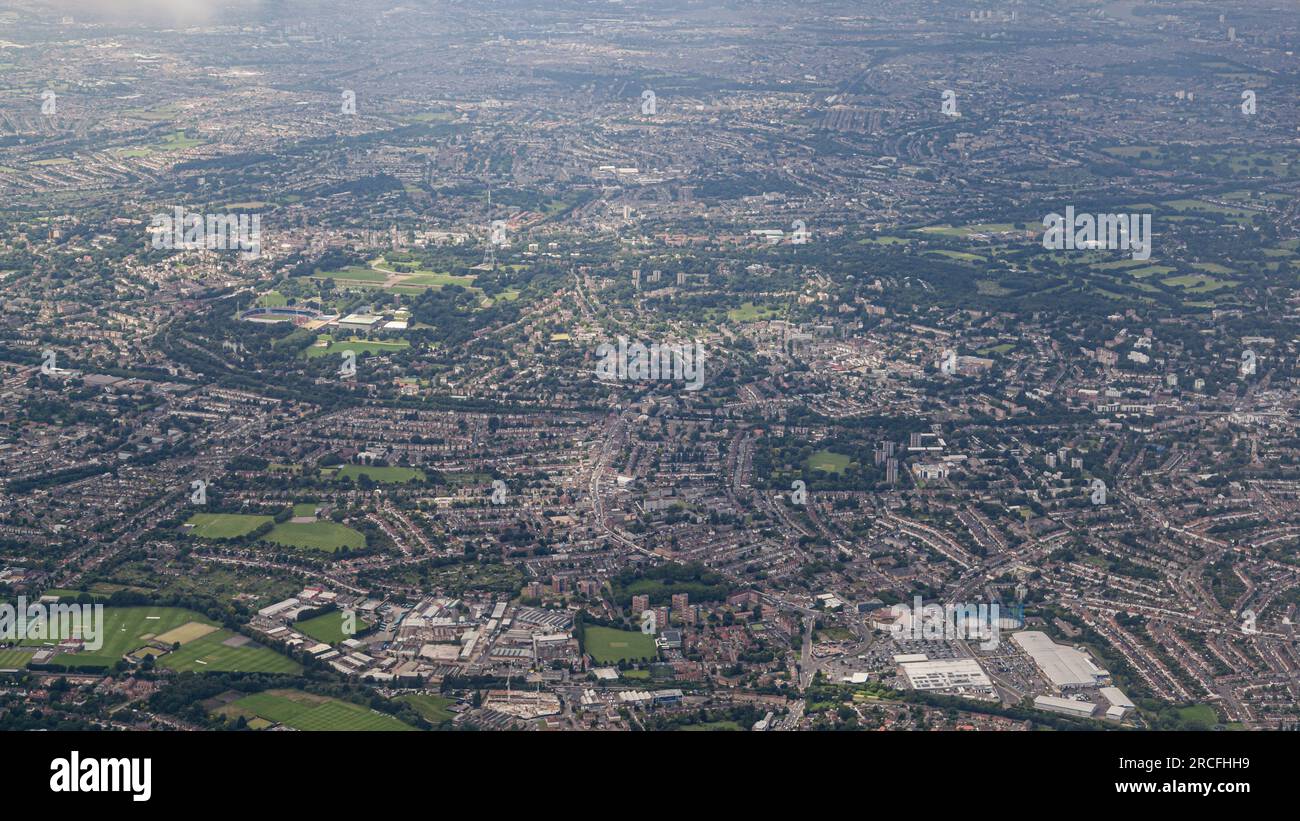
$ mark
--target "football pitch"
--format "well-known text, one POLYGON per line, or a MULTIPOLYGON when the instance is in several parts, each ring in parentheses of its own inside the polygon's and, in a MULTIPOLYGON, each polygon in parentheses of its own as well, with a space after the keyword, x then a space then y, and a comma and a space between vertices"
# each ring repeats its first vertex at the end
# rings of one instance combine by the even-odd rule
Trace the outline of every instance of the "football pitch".
POLYGON ((247 535, 264 523, 274 521, 271 516, 240 514, 206 513, 196 513, 187 521, 194 526, 192 533, 196 536, 207 539, 225 539, 236 538, 247 535))
MULTIPOLYGON (((344 613, 340 611, 334 611, 312 618, 294 623, 293 628, 320 642, 335 644, 351 636, 343 631, 344 613)), ((356 618, 355 631, 360 632, 370 625, 360 618, 356 618)))
POLYGON ((424 718, 434 724, 450 721, 454 718, 454 714, 447 709, 456 704, 456 700, 439 695, 431 694, 410 694, 401 696, 395 700, 408 704, 413 708, 424 718))
POLYGON ((233 716, 242 715, 247 718, 258 717, 304 731, 407 731, 415 729, 393 717, 353 703, 295 690, 269 690, 242 698, 221 709, 222 713, 233 716))
POLYGON ((819 470, 829 473, 840 474, 847 468, 851 457, 825 449, 812 454, 806 462, 807 469, 815 471, 819 470))
POLYGON ((605 664, 625 660, 630 661, 655 659, 658 653, 652 636, 642 633, 595 626, 585 628, 584 647, 597 663, 605 664))
POLYGON ((330 521, 317 521, 308 523, 287 522, 276 525, 274 529, 260 540, 287 547, 334 552, 345 547, 356 549, 365 547, 365 536, 360 532, 344 525, 330 521))
MULTIPOLYGON (((327 520, 310 522, 285 522, 277 525, 258 541, 285 547, 335 552, 344 547, 356 549, 365 547, 365 535, 352 528, 327 520)), ((205 539, 218 540, 245 537, 265 523, 272 522, 272 517, 263 515, 198 513, 191 517, 188 523, 193 525, 192 535, 205 539)), ((299 506, 295 505, 295 515, 311 515, 311 511, 299 514, 299 506)), ((301 510, 306 511, 307 506, 303 505, 301 510)), ((371 470, 386 470, 380 467, 371 470)))
POLYGON ((344 464, 338 472, 337 479, 349 478, 355 481, 362 475, 366 475, 373 481, 380 483, 404 483, 417 479, 421 481, 425 480, 425 474, 418 469, 396 466, 376 466, 349 464, 344 464))

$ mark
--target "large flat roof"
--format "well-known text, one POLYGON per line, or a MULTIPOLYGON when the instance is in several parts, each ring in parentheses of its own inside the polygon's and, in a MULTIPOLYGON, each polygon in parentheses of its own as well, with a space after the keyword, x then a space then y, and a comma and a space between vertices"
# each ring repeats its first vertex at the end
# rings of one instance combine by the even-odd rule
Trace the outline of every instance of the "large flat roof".
POLYGON ((1046 695, 1041 695, 1034 698, 1034 705, 1040 709, 1080 716, 1091 716, 1095 710, 1096 705, 1089 702, 1083 702, 1046 695))
POLYGON ((1087 655, 1069 646, 1057 644, 1042 631, 1020 631, 1013 634, 1012 638, 1032 659, 1053 684, 1060 687, 1095 685, 1101 679, 1109 675, 1107 671, 1095 665, 1087 655))
POLYGON ((967 658, 903 662, 900 666, 913 689, 922 690, 931 690, 957 688, 992 688, 992 682, 975 659, 967 658))

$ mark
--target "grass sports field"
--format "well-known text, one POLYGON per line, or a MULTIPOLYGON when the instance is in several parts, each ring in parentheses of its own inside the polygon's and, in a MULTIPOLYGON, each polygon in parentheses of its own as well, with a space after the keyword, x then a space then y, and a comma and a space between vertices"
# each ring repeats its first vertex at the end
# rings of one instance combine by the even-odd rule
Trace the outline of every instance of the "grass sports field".
POLYGON ((320 279, 337 279, 364 282, 382 283, 389 278, 387 273, 374 270, 366 266, 352 266, 344 269, 329 271, 322 271, 318 270, 313 273, 313 278, 320 279))
POLYGON ((706 732, 729 731, 742 731, 745 729, 736 722, 732 721, 715 721, 699 724, 695 724, 685 725, 675 729, 683 731, 706 732))
POLYGON ((814 453, 808 458, 806 465, 809 470, 821 470, 825 472, 838 474, 843 472, 850 462, 850 457, 824 449, 814 453))
POLYGON ((309 731, 341 730, 348 731, 398 731, 415 729, 391 716, 348 702, 295 690, 271 690, 244 697, 220 709, 221 714, 233 717, 241 715, 248 719, 257 717, 300 730, 309 731))
MULTIPOLYGON (((372 354, 389 353, 411 347, 407 340, 387 341, 354 339, 343 341, 330 340, 326 345, 309 347, 305 354, 306 358, 313 359, 323 356, 336 355, 345 350, 353 351, 359 355, 363 353, 372 354)), ((329 339, 327 335, 321 339, 329 339)))
MULTIPOLYGON (((259 646, 220 627, 203 615, 183 608, 161 607, 110 607, 104 609, 104 629, 103 645, 99 650, 56 656, 53 663, 63 666, 114 666, 125 654, 132 653, 139 659, 150 653, 150 641, 158 641, 166 647, 180 641, 181 649, 170 653, 161 648, 153 648, 160 666, 180 671, 296 672, 302 669, 296 662, 268 648, 259 646)), ((47 642, 32 641, 25 644, 39 646, 47 642)))
POLYGON ((412 694, 399 697, 395 700, 408 704, 425 719, 433 724, 437 724, 452 720, 455 715, 447 709, 456 703, 456 700, 433 694, 412 694))
MULTIPOLYGON (((296 622, 293 628, 318 641, 330 644, 335 644, 350 636, 342 630, 345 614, 341 611, 336 610, 307 620, 296 622)), ((363 619, 356 618, 355 630, 359 633, 369 626, 363 619)))
POLYGON ((425 480, 425 474, 418 469, 392 466, 380 467, 350 464, 345 464, 339 470, 335 478, 349 478, 354 481, 362 475, 367 475, 373 481, 381 483, 405 483, 414 479, 425 480))
POLYGON ((301 666, 293 660, 269 648, 261 646, 243 636, 221 629, 183 644, 180 649, 163 656, 159 663, 162 667, 180 672, 233 672, 296 673, 301 671, 301 666))
POLYGON ((318 521, 309 523, 300 523, 286 522, 277 525, 262 541, 289 547, 335 552, 344 547, 356 549, 364 547, 366 542, 362 533, 344 525, 330 521, 318 521))
POLYGON ((932 226, 919 229, 921 232, 953 237, 966 237, 974 234, 1001 233, 1017 230, 1015 225, 1010 223, 987 223, 983 224, 974 224, 956 227, 949 225, 932 226))
POLYGON ((178 643, 184 645, 218 630, 216 625, 196 621, 192 621, 157 636, 156 640, 162 644, 169 645, 178 643))
POLYGON ((12 649, 0 649, 0 670, 19 669, 24 668, 31 658, 35 651, 34 650, 14 648, 12 649))
MULTIPOLYGON (((286 547, 335 552, 344 547, 356 549, 365 547, 365 537, 361 532, 341 524, 330 521, 316 521, 307 523, 288 522, 277 524, 261 541, 286 547)), ((200 513, 191 517, 189 523, 195 525, 191 533, 200 538, 219 540, 244 537, 263 524, 274 520, 270 516, 239 514, 210 514, 200 513)), ((309 511, 298 515, 312 515, 309 511)), ((374 468, 370 470, 386 470, 382 468, 374 468)), ((298 505, 294 513, 298 514, 298 505)))
MULTIPOLYGON (((144 646, 149 639, 192 622, 211 625, 211 621, 200 614, 180 608, 158 607, 128 607, 124 608, 105 608, 103 645, 99 650, 56 656, 56 662, 67 665, 99 665, 111 667, 124 655, 144 646)), ((58 643, 54 642, 33 641, 25 643, 35 646, 58 643)))
POLYGON ((247 535, 264 523, 274 520, 271 516, 215 513, 196 513, 187 521, 194 526, 192 533, 196 536, 207 539, 225 539, 236 538, 247 535))
POLYGON ((455 275, 443 273, 427 272, 418 272, 401 282, 405 285, 418 285, 440 287, 453 284, 468 288, 473 287, 475 280, 475 276, 467 275, 455 275))
POLYGON ((746 322, 774 318, 780 316, 780 311, 764 305, 756 305, 751 302, 745 302, 739 307, 728 310, 727 315, 730 320, 737 322, 746 322))
POLYGON ((623 660, 632 661, 653 659, 657 657, 657 650, 652 636, 638 632, 624 631, 603 627, 586 627, 584 643, 586 652, 598 663, 604 664, 613 663, 623 660))
POLYGON ((381 257, 370 261, 368 265, 356 265, 336 270, 323 271, 318 269, 312 274, 314 279, 334 279, 345 287, 384 287, 391 292, 420 293, 430 288, 440 288, 452 284, 472 289, 477 275, 467 274, 457 275, 420 268, 418 261, 411 259, 396 259, 391 262, 381 257))
POLYGON ((80 597, 87 594, 94 600, 107 600, 113 593, 123 590, 145 593, 149 592, 147 588, 104 582, 96 582, 89 585, 86 590, 59 588, 46 590, 44 594, 57 596, 62 600, 70 602, 76 600, 80 597))

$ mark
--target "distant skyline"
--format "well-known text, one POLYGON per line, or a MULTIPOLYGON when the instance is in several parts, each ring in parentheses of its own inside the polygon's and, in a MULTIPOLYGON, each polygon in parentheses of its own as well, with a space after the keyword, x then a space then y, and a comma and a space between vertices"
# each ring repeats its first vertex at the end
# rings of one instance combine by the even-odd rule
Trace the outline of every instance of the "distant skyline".
MULTIPOLYGON (((50 6, 63 14, 90 19, 110 19, 146 25, 166 26, 217 23, 238 23, 232 16, 258 10, 267 5, 267 0, 49 0, 50 6)), ((8 4, 0 3, 0 9, 8 4)))

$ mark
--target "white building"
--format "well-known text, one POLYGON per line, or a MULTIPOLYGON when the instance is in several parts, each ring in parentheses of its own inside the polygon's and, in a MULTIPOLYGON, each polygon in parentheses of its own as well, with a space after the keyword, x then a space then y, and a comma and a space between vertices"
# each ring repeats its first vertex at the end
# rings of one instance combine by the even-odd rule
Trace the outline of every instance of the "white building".
POLYGON ((994 697, 994 689, 991 681, 974 658, 942 659, 900 663, 900 671, 914 690, 923 691, 994 697))
POLYGON ((1097 666, 1087 654, 1069 646, 1056 644, 1042 631, 1021 631, 1013 634, 1012 638, 1030 657, 1053 685, 1061 690, 1085 687, 1092 687, 1109 684, 1109 672, 1097 666))
POLYGON ((1117 687, 1110 686, 1100 688, 1099 692, 1111 705, 1106 711, 1106 718, 1121 722, 1131 710, 1135 709, 1135 704, 1121 691, 1117 687))
POLYGON ((290 598, 263 608, 258 611, 259 616, 269 618, 295 607, 300 603, 298 598, 290 598))
POLYGON ((1080 701, 1052 696, 1036 696, 1033 703, 1037 709, 1083 718, 1091 717, 1096 707, 1092 702, 1080 701))
POLYGON ((339 328, 362 330, 370 330, 379 324, 382 320, 382 316, 367 314, 355 313, 344 317, 338 321, 339 328))

